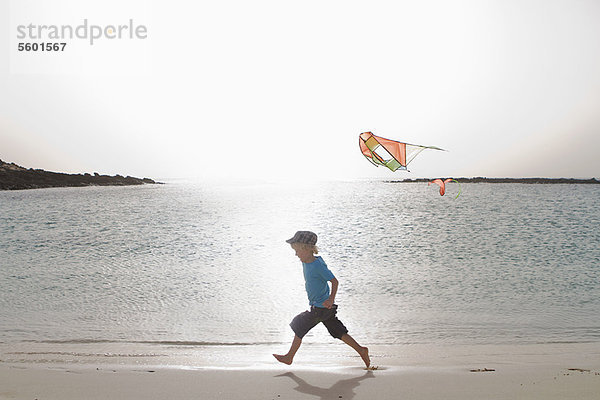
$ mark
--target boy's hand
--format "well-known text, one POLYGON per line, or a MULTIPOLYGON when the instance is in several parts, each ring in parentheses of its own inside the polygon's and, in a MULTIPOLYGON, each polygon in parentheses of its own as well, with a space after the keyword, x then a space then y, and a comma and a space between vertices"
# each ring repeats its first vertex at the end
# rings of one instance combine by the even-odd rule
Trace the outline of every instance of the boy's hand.
POLYGON ((326 309, 331 309, 333 305, 334 301, 333 299, 329 298, 323 302, 323 307, 328 308, 326 309))

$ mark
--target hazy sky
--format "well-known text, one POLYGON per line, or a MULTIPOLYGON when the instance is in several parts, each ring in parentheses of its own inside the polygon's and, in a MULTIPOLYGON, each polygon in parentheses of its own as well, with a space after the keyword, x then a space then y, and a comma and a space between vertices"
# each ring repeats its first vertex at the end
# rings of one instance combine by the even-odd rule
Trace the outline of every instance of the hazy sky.
POLYGON ((0 0, 0 159, 29 167, 68 172, 93 172, 162 178, 293 177, 355 178, 374 177, 384 178, 486 176, 600 177, 600 2, 596 0, 408 1, 148 1, 82 1, 0 0), (84 20, 104 27, 133 21, 148 28, 146 39, 100 40, 91 46, 86 40, 68 40, 65 52, 25 53, 15 50, 19 42, 36 42, 17 38, 17 25, 80 25, 84 20), (427 151, 418 156, 405 173, 376 168, 367 162, 358 150, 358 135, 365 130, 392 139, 446 148, 449 152, 427 151))

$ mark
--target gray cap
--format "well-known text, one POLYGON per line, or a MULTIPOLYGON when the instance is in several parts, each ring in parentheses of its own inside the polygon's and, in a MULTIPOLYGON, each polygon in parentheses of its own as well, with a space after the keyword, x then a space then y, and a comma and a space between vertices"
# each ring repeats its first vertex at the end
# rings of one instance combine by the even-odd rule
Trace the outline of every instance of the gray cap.
POLYGON ((315 245, 317 241, 317 235, 314 233, 310 231, 297 231, 294 236, 290 239, 286 240, 287 243, 291 244, 296 243, 300 243, 312 245, 315 245))

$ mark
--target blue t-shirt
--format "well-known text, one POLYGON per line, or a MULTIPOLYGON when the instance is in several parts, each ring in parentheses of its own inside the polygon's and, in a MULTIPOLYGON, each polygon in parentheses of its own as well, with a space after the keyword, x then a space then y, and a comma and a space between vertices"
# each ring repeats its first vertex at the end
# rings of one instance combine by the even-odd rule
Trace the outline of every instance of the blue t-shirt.
POLYGON ((329 298, 330 294, 329 281, 335 278, 332 272, 328 268, 326 264, 320 256, 316 256, 314 261, 311 263, 302 263, 306 289, 310 305, 323 308, 323 302, 329 298))

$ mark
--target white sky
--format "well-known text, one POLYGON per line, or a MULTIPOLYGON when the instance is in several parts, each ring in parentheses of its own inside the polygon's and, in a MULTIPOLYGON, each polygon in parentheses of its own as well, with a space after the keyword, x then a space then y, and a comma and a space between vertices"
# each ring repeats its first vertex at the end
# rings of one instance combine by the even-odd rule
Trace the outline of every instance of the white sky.
POLYGON ((423 177, 502 176, 600 177, 600 2, 596 0, 409 1, 161 1, 82 1, 0 0, 0 159, 29 167, 68 172, 93 172, 162 178, 274 178, 308 176, 346 179, 372 177, 397 179, 423 177), (99 24, 127 22, 131 18, 148 28, 148 39, 95 44, 73 43, 64 54, 17 54, 16 24, 80 24, 84 18, 99 24), (409 167, 411 174, 371 166, 358 151, 358 134, 367 130, 383 137, 445 148, 449 152, 423 151, 409 167))

